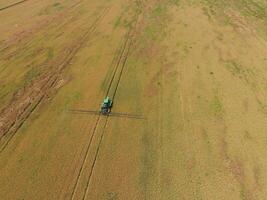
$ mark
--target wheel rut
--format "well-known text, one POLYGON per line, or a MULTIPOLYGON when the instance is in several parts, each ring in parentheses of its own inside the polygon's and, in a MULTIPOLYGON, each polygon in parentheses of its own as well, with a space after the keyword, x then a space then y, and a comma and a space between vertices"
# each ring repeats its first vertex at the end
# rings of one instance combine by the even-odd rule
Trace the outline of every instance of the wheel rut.
MULTIPOLYGON (((100 132, 100 138, 97 143, 96 150, 89 168, 88 177, 86 181, 85 188, 82 189, 82 193, 80 194, 77 193, 78 187, 82 187, 81 185, 83 174, 86 169, 86 162, 89 157, 90 148, 92 148, 92 142, 96 137, 98 131, 97 131, 100 126, 101 120, 101 115, 97 116, 95 125, 92 128, 92 135, 90 139, 89 138, 89 143, 87 147, 86 152, 82 160, 82 163, 80 168, 76 179, 74 185, 71 195, 70 200, 79 199, 85 199, 88 193, 91 180, 95 167, 99 154, 101 145, 104 138, 105 130, 108 126, 109 116, 105 116, 101 131, 100 132)), ((119 85, 122 79, 123 74, 132 45, 133 38, 138 19, 138 16, 136 16, 135 24, 126 34, 125 40, 121 47, 120 46, 118 50, 119 54, 117 58, 112 61, 115 66, 105 94, 107 96, 111 96, 113 101, 115 100, 119 85)))

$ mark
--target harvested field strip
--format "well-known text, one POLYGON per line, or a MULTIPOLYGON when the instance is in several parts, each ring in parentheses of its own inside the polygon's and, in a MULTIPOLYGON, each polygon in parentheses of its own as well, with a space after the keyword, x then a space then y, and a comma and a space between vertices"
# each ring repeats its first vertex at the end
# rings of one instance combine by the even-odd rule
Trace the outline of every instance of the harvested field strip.
MULTIPOLYGON (((62 72, 69 64, 76 54, 80 49, 84 43, 88 38, 95 30, 97 25, 103 17, 107 12, 109 8, 105 8, 101 14, 97 18, 86 33, 83 36, 78 44, 75 44, 74 48, 70 49, 67 53, 66 57, 56 70, 51 74, 47 81, 47 75, 41 78, 42 83, 39 91, 34 95, 32 95, 32 99, 29 101, 30 105, 27 103, 25 106, 24 104, 16 110, 15 117, 11 118, 14 120, 7 120, 6 125, 1 131, 0 146, 0 154, 4 150, 10 141, 14 136, 18 130, 20 128, 30 115, 37 107, 42 101, 46 95, 54 89, 53 86, 60 76, 62 72), (6 137, 2 137, 6 135, 6 137)), ((9 109, 12 109, 12 105, 6 108, 2 115, 11 113, 9 109)), ((30 94, 32 93, 36 93, 36 91, 32 92, 32 88, 28 88, 30 94)), ((30 98, 27 96, 26 94, 27 98, 30 98)), ((16 102, 13 103, 16 104, 16 102)))
POLYGON ((11 8, 15 6, 23 3, 27 1, 30 1, 28 0, 21 0, 23 1, 19 1, 14 3, 1 8, 0 7, 0 11, 1 11, 11 8))
MULTIPOLYGON (((133 36, 132 31, 135 29, 138 17, 137 19, 136 17, 136 22, 134 26, 127 32, 126 38, 124 43, 119 51, 120 53, 115 64, 116 64, 110 81, 108 87, 106 94, 107 97, 109 95, 116 76, 118 73, 118 78, 115 85, 115 89, 113 93, 112 98, 114 100, 120 82, 130 50, 130 49, 132 42, 132 38, 133 36), (120 68, 120 71, 117 70, 120 68)), ((99 126, 100 120, 100 116, 98 116, 97 119, 95 126, 93 128, 93 133, 90 139, 89 138, 89 143, 86 149, 86 152, 84 157, 82 160, 82 164, 75 182, 73 191, 71 195, 71 200, 75 199, 75 196, 82 173, 84 170, 86 161, 88 157, 90 146, 91 148, 92 141, 97 131, 97 127, 99 126)), ((89 187, 91 178, 98 155, 107 124, 109 116, 108 115, 105 119, 104 125, 101 134, 99 142, 97 146, 95 155, 93 161, 91 165, 88 179, 86 183, 86 186, 82 195, 82 199, 85 199, 88 192, 89 187)))

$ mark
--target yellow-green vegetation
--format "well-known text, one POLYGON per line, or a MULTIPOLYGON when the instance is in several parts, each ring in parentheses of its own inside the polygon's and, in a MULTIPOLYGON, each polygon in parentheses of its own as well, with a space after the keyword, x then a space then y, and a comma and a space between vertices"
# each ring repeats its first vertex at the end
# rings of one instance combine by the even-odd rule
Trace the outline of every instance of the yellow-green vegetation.
MULTIPOLYGON (((267 59, 267 4, 265 0, 237 0, 233 1, 213 0, 144 0, 140 1, 104 0, 69 0, 59 1, 46 0, 42 1, 28 1, 0 11, 0 48, 0 199, 22 200, 20 199, 91 200, 175 200, 179 199, 192 200, 267 200, 267 103, 267 77, 266 73, 267 59), (112 112, 140 115, 142 119, 93 115, 71 112, 72 109, 97 111, 106 94, 114 98, 112 112), (11 128, 2 135, 4 123, 10 123, 11 128)), ((0 1, 0 7, 13 4, 14 0, 0 1)))

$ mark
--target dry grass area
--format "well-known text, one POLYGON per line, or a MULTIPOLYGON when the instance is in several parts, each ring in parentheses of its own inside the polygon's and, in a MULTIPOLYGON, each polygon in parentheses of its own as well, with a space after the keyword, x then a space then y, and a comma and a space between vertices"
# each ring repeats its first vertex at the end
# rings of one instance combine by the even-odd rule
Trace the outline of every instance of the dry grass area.
POLYGON ((267 62, 267 3, 263 0, 139 0, 115 1, 99 0, 60 0, 28 0, 23 2, 12 0, 0 0, 0 182, 0 199, 7 200, 53 199, 58 200, 141 200, 145 199, 174 200, 182 199, 187 200, 262 200, 267 199, 267 62), (113 117, 72 113, 69 109, 98 110, 103 99, 107 94, 114 99, 113 112, 126 113, 141 115, 144 119, 113 117))

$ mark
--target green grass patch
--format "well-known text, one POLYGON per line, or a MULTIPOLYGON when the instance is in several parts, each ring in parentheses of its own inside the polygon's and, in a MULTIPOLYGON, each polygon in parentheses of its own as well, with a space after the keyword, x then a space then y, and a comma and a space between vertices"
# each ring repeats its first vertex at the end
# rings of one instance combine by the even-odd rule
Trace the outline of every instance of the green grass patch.
POLYGON ((242 15, 248 18, 255 20, 260 20, 264 22, 267 27, 267 2, 263 0, 238 0, 232 1, 212 0, 203 0, 202 2, 204 3, 209 10, 209 12, 205 11, 206 15, 208 13, 215 16, 220 17, 220 19, 225 19, 225 22, 229 22, 229 19, 227 19, 227 15, 225 15, 225 11, 230 10, 234 10, 238 12, 242 15))
POLYGON ((37 77, 40 75, 40 71, 36 68, 34 67, 30 69, 25 75, 23 80, 24 80, 23 84, 24 86, 27 85, 37 77))
POLYGON ((54 49, 50 47, 49 49, 48 47, 47 56, 47 60, 50 60, 54 58, 54 49))
POLYGON ((250 67, 244 66, 234 61, 230 61, 225 64, 226 69, 234 76, 236 76, 249 86, 250 88, 255 89, 257 86, 256 79, 257 81, 255 70, 253 67, 250 67))
POLYGON ((159 5, 153 10, 152 15, 152 17, 159 16, 161 16, 162 15, 164 11, 163 6, 159 5))
POLYGON ((127 6, 122 12, 115 20, 113 25, 114 29, 118 28, 119 27, 129 28, 132 27, 134 21, 135 23, 135 17, 137 13, 140 13, 140 4, 138 2, 134 2, 137 3, 133 6, 127 6))
POLYGON ((180 4, 180 0, 170 0, 170 3, 173 5, 179 6, 180 4))
POLYGON ((223 109, 223 105, 218 96, 217 95, 215 96, 214 97, 211 102, 210 107, 212 111, 215 115, 218 115, 222 113, 223 109))
POLYGON ((239 9, 242 14, 249 17, 253 17, 258 19, 265 20, 267 19, 267 2, 262 0, 239 0, 235 1, 235 6, 239 9))
POLYGON ((234 61, 230 61, 232 62, 227 62, 225 65, 225 66, 228 70, 229 71, 234 75, 236 75, 241 74, 243 70, 242 71, 242 66, 234 61))
POLYGON ((158 41, 165 37, 166 35, 165 29, 166 25, 166 22, 168 18, 167 5, 159 4, 153 9, 151 13, 148 17, 150 22, 144 29, 144 34, 143 39, 145 40, 158 41))
POLYGON ((118 194, 117 192, 107 192, 104 196, 104 200, 118 200, 119 199, 118 194))
POLYGON ((60 2, 57 2, 53 3, 54 4, 48 6, 43 10, 38 14, 40 15, 48 15, 54 12, 57 12, 63 9, 64 7, 60 2))
POLYGON ((115 27, 113 28, 116 28, 120 26, 121 22, 121 17, 117 17, 115 21, 113 26, 115 27))

